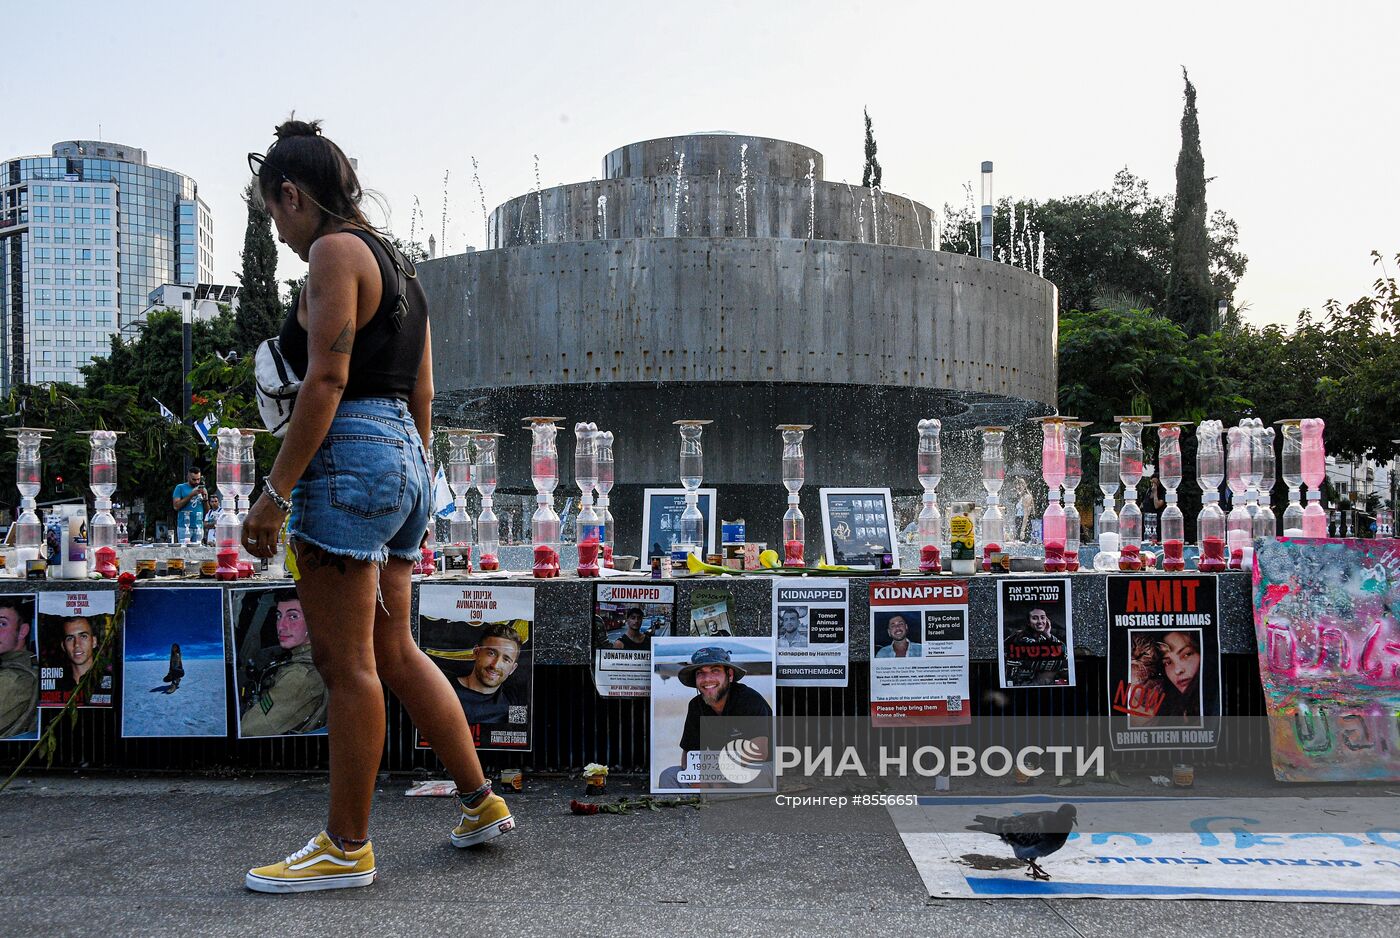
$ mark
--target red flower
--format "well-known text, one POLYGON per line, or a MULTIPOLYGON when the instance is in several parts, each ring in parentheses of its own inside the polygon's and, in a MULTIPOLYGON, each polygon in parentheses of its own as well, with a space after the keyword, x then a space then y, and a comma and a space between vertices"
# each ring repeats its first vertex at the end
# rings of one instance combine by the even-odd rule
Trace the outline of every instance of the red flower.
POLYGON ((203 405, 208 403, 208 399, 206 396, 199 394, 191 394, 191 402, 197 405, 203 405))
POLYGON ((120 574, 118 578, 117 583, 119 590, 123 592, 130 592, 133 588, 136 581, 135 574, 129 571, 120 574))
POLYGON ((571 800, 570 805, 571 813, 577 815, 595 815, 599 813, 600 807, 596 804, 575 800, 571 800))

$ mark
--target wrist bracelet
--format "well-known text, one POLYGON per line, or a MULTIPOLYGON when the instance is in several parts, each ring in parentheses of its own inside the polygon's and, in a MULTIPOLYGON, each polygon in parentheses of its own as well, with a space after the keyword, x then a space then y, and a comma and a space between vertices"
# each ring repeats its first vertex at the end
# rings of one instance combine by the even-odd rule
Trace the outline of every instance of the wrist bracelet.
POLYGON ((263 487, 264 491, 277 507, 284 513, 290 513, 292 506, 291 501, 283 497, 275 490, 269 478, 265 477, 263 481, 263 487))

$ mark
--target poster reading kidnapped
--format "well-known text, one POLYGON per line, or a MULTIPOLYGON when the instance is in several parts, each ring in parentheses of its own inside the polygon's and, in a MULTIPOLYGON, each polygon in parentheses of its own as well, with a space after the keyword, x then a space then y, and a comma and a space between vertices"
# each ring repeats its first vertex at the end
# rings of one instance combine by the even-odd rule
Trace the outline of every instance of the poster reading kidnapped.
POLYGON ((968 595, 967 580, 949 580, 930 582, 875 581, 869 584, 871 695, 871 723, 876 727, 957 725, 971 723, 969 700, 968 595))
POLYGON ((235 689, 239 739, 249 739, 326 734, 328 695, 326 686, 313 661, 308 624, 296 589, 284 586, 233 589, 229 591, 230 615, 233 628, 235 689))
POLYGON ((137 589, 125 614, 123 633, 123 682, 121 735, 125 737, 192 737, 227 735, 227 706, 223 590, 216 587, 137 589))
POLYGON ((998 608, 1000 687, 1005 688, 1071 686, 1075 685, 1071 595, 1069 578, 1027 578, 1013 577, 998 580, 998 608))
POLYGON ((7 594, 0 596, 0 740, 33 740, 38 738, 40 673, 37 656, 37 638, 34 594, 7 594))
POLYGON ((779 686, 847 687, 849 667, 848 622, 849 582, 843 579, 805 578, 780 578, 775 581, 773 591, 773 618, 777 647, 777 682, 779 686))
MULTIPOLYGON (((423 583, 419 588, 419 645, 447 677, 462 706, 477 748, 484 750, 529 751, 532 745, 531 734, 534 592, 532 587, 470 586, 423 583)), ((432 743, 420 735, 418 745, 423 749, 432 743)))
POLYGON ((87 591, 61 591, 39 592, 37 601, 40 668, 40 708, 64 707, 82 683, 83 691, 78 707, 113 707, 116 686, 113 660, 116 643, 110 640, 115 604, 115 590, 87 591))
POLYGON ((699 789, 774 792, 776 781, 774 758, 776 694, 773 638, 697 636, 658 638, 652 642, 652 664, 650 758, 651 792, 656 793, 686 793, 699 789))
POLYGON ((1400 781, 1400 575, 1400 541, 1385 539, 1283 539, 1260 542, 1255 554, 1254 608, 1259 664, 1270 728, 1273 769, 1276 779, 1289 782, 1400 781))
POLYGON ((1107 577, 1108 647, 1108 687, 1111 741, 1113 750, 1210 749, 1218 745, 1221 722, 1221 679, 1217 579, 1212 575, 1118 576, 1107 577))
POLYGON ((598 583, 595 588, 593 615, 594 680, 599 694, 605 697, 648 697, 651 685, 651 644, 654 638, 673 635, 674 626, 674 586, 631 583, 598 583))

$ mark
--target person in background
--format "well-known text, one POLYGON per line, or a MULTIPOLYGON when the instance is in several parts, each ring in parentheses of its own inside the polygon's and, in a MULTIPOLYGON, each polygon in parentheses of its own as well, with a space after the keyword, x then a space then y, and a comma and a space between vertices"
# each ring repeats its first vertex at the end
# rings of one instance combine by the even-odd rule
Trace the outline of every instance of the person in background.
POLYGON ((193 465, 188 472, 186 482, 177 485, 172 492, 172 507, 177 514, 176 521, 176 540, 203 538, 205 510, 209 495, 203 481, 202 468, 193 465))
POLYGON ((208 496, 208 506, 203 523, 203 542, 212 546, 216 543, 216 528, 222 510, 220 496, 211 492, 208 496))

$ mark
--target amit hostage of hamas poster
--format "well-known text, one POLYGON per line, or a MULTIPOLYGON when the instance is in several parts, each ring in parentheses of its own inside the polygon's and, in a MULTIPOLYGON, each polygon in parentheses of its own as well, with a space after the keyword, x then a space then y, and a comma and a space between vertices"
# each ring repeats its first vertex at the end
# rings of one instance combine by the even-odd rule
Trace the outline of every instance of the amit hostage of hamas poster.
POLYGON ((240 739, 270 738, 284 736, 325 735, 328 700, 327 688, 313 662, 308 626, 297 591, 291 586, 230 589, 230 616, 233 624, 235 689, 238 711, 238 734, 240 739))
POLYGON ((116 681, 113 665, 116 642, 108 640, 109 631, 114 627, 115 591, 61 591, 39 592, 37 601, 40 668, 40 708, 64 707, 82 679, 92 671, 97 673, 88 679, 80 707, 113 707, 116 681))
POLYGON ((779 686, 808 686, 847 687, 849 671, 848 617, 849 581, 842 579, 810 578, 780 578, 775 581, 773 591, 773 620, 777 646, 777 680, 779 686))
POLYGON ((776 700, 773 638, 699 636, 658 638, 652 644, 650 760, 651 789, 653 793, 684 793, 699 789, 764 792, 777 790, 774 757, 776 700))
POLYGON ((34 594, 0 594, 0 740, 33 740, 38 738, 40 677, 37 653, 37 637, 34 594))
POLYGON ((651 685, 651 644, 654 638, 672 635, 674 620, 674 585, 630 583, 598 583, 595 587, 593 615, 594 682, 600 695, 606 697, 648 697, 651 685))
POLYGON ((1073 686, 1075 682, 1071 595, 1069 578, 1042 578, 1026 579, 1014 577, 998 580, 998 606, 1000 687, 1007 688, 1058 686, 1073 686))
POLYGON ((871 724, 876 727, 960 725, 972 722, 969 702, 968 581, 951 579, 932 582, 875 581, 869 584, 871 695, 871 724))
MULTIPOLYGON (((419 587, 418 640, 421 648, 446 675, 464 710, 476 748, 483 750, 530 751, 532 701, 534 589, 530 587, 468 586, 424 583, 419 587)), ((418 747, 427 748, 431 742, 419 734, 418 747)))
POLYGON ((1217 577, 1206 575, 1129 576, 1111 575, 1107 579, 1110 733, 1113 750, 1208 749, 1217 747, 1221 724, 1221 680, 1217 577))

